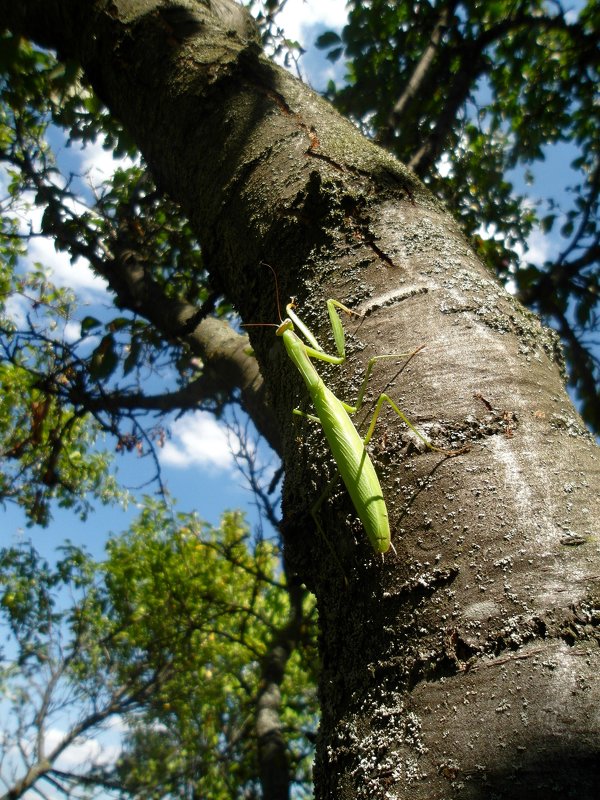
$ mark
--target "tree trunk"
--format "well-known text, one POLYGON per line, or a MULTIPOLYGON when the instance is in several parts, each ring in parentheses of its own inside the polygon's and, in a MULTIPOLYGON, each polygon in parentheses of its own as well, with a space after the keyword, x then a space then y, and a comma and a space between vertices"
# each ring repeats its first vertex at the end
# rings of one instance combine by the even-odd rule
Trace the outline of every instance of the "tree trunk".
POLYGON ((556 338, 508 295, 473 255, 453 220, 404 167, 366 140, 312 91, 262 57, 244 19, 228 1, 101 0, 0 0, 2 20, 35 40, 81 62, 94 89, 135 138, 160 186, 181 203, 196 229, 215 285, 232 298, 245 322, 277 322, 273 278, 261 261, 274 267, 284 299, 295 294, 301 315, 329 350, 324 300, 332 296, 366 315, 357 330, 350 325, 348 366, 320 370, 339 397, 353 403, 364 365, 372 355, 423 349, 400 374, 396 361, 378 363, 371 382, 373 399, 384 389, 440 448, 470 444, 469 452, 451 459, 415 446, 393 413, 381 420, 372 450, 390 512, 394 548, 382 558, 373 554, 344 491, 320 509, 328 544, 315 532, 309 511, 331 471, 319 426, 290 416, 306 393, 271 328, 252 328, 255 348, 282 432, 287 481, 284 500, 286 553, 290 563, 318 597, 322 633, 322 718, 315 775, 318 798, 597 798, 600 781, 600 590, 598 450, 565 395, 556 338))

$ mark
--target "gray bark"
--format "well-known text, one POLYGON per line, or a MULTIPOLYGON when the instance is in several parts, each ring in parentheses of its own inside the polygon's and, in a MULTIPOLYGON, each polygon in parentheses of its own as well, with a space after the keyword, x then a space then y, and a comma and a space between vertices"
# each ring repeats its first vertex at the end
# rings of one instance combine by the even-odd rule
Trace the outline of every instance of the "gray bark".
POLYGON ((272 278, 263 261, 276 268, 284 299, 293 293, 307 322, 326 341, 325 297, 335 297, 366 314, 363 324, 349 337, 349 367, 322 370, 338 395, 353 402, 358 376, 371 355, 425 347, 400 375, 392 362, 379 363, 372 380, 372 398, 384 390, 396 399, 407 415, 441 447, 470 444, 470 452, 452 459, 413 446, 395 415, 386 416, 372 449, 390 511, 396 553, 374 557, 343 491, 322 508, 322 520, 337 557, 315 532, 308 511, 326 481, 328 459, 317 426, 291 420, 290 411, 305 396, 271 329, 250 329, 282 434, 288 481, 284 500, 286 549, 289 562, 318 597, 322 630, 322 723, 316 760, 316 793, 318 798, 596 798, 600 781, 600 582, 598 450, 565 395, 555 338, 507 294, 473 255, 451 217, 403 167, 364 139, 313 92, 265 60, 243 26, 224 25, 205 2, 38 0, 0 0, 3 21, 82 64, 93 87, 134 136, 160 186, 180 202, 197 230, 211 273, 248 322, 277 321, 272 278))

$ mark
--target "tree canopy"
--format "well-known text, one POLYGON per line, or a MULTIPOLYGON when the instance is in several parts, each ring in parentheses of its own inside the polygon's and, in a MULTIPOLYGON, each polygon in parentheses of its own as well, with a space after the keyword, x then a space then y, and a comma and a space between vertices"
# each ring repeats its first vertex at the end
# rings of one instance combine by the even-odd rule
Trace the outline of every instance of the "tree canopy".
POLYGON ((537 0, 522 2, 387 2, 377 0, 367 3, 350 1, 348 23, 340 34, 328 30, 316 42, 334 63, 344 59, 345 79, 330 82, 325 94, 368 135, 388 147, 418 174, 455 215, 477 250, 504 283, 513 285, 519 297, 559 331, 566 355, 570 380, 590 428, 600 432, 599 289, 600 238, 599 215, 600 163, 598 90, 600 63, 597 40, 600 23, 600 4, 591 0, 568 10, 562 3, 537 0), (550 235, 548 253, 541 262, 528 259, 528 239, 535 230, 550 235), (538 182, 545 170, 552 170, 555 180, 538 182))

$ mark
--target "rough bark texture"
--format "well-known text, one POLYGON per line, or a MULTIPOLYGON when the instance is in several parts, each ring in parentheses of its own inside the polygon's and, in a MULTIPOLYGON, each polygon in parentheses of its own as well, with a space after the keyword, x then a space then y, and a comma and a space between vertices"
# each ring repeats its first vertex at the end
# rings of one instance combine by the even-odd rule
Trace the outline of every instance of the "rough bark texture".
POLYGON ((82 63, 94 88, 134 136, 161 187, 180 202, 197 229, 211 273, 247 321, 276 321, 272 277, 261 260, 276 268, 284 296, 294 293, 307 322, 325 338, 324 298, 332 296, 366 313, 364 322, 349 338, 349 367, 323 370, 340 396, 353 401, 363 365, 372 354, 426 347, 401 374, 390 362, 378 366, 372 384, 374 398, 383 388, 439 446, 472 445, 467 454, 451 459, 411 446, 396 416, 387 416, 372 449, 390 509, 396 554, 373 557, 343 491, 323 509, 323 521, 338 558, 315 534, 307 511, 325 481, 326 454, 317 426, 291 421, 290 410, 304 394, 271 329, 254 329, 255 346, 282 431, 288 480, 284 504, 287 558, 318 597, 322 630, 322 721, 316 768, 316 796, 331 798, 597 798, 600 781, 600 581, 598 452, 565 395, 554 337, 508 296, 472 254, 453 221, 402 166, 364 139, 313 92, 260 57, 257 46, 211 12, 211 2, 36 0, 0 0, 4 21, 82 63))

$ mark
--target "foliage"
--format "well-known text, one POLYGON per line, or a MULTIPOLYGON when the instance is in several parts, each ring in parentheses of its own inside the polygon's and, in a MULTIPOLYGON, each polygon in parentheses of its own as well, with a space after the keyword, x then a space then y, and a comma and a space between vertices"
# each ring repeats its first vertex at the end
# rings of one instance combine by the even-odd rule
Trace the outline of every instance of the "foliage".
POLYGON ((571 381, 589 426, 600 432, 600 367, 598 331, 600 234, 599 217, 600 161, 599 142, 600 112, 597 100, 600 62, 596 36, 600 25, 600 3, 590 0, 576 13, 546 0, 482 2, 450 0, 414 3, 373 0, 369 3, 351 2, 348 23, 341 35, 329 30, 316 41, 332 62, 345 59, 346 81, 338 86, 331 80, 327 94, 338 108, 412 167, 449 206, 485 260, 504 282, 514 285, 519 296, 559 330, 565 347, 571 381), (544 175, 540 166, 547 158, 570 158, 569 185, 552 184, 545 197, 534 199, 535 177, 544 175), (553 254, 541 264, 527 258, 527 239, 535 230, 551 235, 553 254), (533 184, 527 195, 515 189, 515 181, 533 184))
MULTIPOLYGON (((249 551, 248 534, 239 514, 226 514, 218 532, 201 525, 195 517, 184 515, 171 522, 161 505, 147 507, 127 537, 108 545, 107 578, 112 595, 121 599, 115 610, 131 644, 123 639, 125 675, 135 667, 139 647, 158 666, 169 662, 173 650, 188 667, 185 671, 172 670, 143 713, 137 717, 118 771, 125 785, 137 796, 160 798, 179 795, 180 786, 193 786, 194 796, 232 798, 256 784, 256 744, 253 733, 254 710, 261 679, 260 664, 279 629, 285 625, 289 613, 287 593, 277 580, 279 551, 266 541, 249 551), (170 530, 178 524, 177 535, 166 537, 156 531, 170 530)), ((298 754, 293 769, 301 783, 306 783, 308 766, 306 755, 310 752, 303 726, 315 727, 315 690, 307 680, 314 666, 305 648, 299 649, 289 664, 285 676, 282 723, 289 734, 290 750, 298 754)))
POLYGON ((279 25, 277 17, 287 4, 289 0, 249 0, 245 4, 255 19, 260 35, 261 42, 265 52, 272 58, 278 60, 288 69, 295 68, 299 75, 299 63, 302 56, 306 52, 298 41, 289 39, 286 35, 284 28, 279 25))
MULTIPOLYGON (((2 699, 11 706, 12 735, 5 734, 4 749, 16 754, 21 743, 20 772, 36 767, 44 780, 67 791, 76 785, 106 787, 132 797, 249 796, 255 783, 254 705, 261 680, 261 663, 273 637, 289 620, 287 593, 278 576, 279 553, 270 542, 252 543, 240 513, 225 514, 218 530, 202 523, 192 514, 175 513, 163 504, 148 499, 130 530, 108 542, 106 562, 95 564, 83 550, 68 544, 53 567, 28 544, 1 550, 0 612, 7 632, 2 673, 2 699), (122 754, 117 762, 93 766, 85 773, 69 770, 57 760, 77 739, 94 737, 110 719, 118 717, 127 725, 122 754), (63 731, 56 744, 52 732, 63 731)), ((291 661, 283 689, 285 706, 284 721, 296 760, 292 767, 301 786, 308 781, 307 736, 315 721, 314 655, 302 646, 291 661)))
POLYGON ((51 500, 56 500, 60 506, 73 509, 85 518, 92 504, 89 496, 104 503, 115 502, 125 497, 108 471, 111 458, 99 448, 99 425, 62 397, 60 391, 52 391, 51 387, 68 385, 73 366, 65 357, 64 331, 71 318, 74 299, 71 293, 53 286, 39 265, 20 278, 5 271, 2 295, 11 298, 13 307, 20 315, 21 309, 14 304, 19 297, 32 306, 25 325, 19 331, 14 320, 8 317, 0 295, 0 324, 2 359, 0 363, 0 451, 5 463, 0 478, 0 500, 14 502, 23 508, 31 522, 44 525, 49 521, 51 500))

